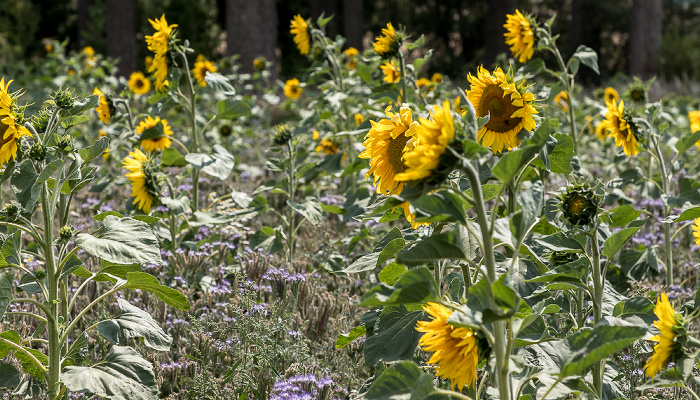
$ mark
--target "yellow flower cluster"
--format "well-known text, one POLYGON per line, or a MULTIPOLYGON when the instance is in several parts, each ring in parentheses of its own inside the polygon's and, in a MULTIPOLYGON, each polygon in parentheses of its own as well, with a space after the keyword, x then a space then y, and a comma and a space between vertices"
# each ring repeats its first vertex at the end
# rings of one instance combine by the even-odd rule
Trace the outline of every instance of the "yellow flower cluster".
POLYGON ((148 69, 148 73, 153 73, 155 77, 155 90, 160 91, 170 84, 167 80, 168 68, 167 55, 169 48, 169 41, 173 32, 173 28, 179 26, 175 24, 169 26, 163 13, 161 19, 149 20, 152 26, 156 31, 153 35, 145 37, 149 50, 154 51, 154 57, 153 61, 148 69))

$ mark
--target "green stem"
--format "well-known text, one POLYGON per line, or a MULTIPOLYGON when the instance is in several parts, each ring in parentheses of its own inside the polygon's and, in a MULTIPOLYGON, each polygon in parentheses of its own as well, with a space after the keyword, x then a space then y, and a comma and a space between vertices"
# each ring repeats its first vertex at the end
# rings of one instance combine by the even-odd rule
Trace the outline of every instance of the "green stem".
MULTIPOLYGON (((605 278, 602 274, 600 263, 600 251, 598 239, 598 224, 596 223, 590 235, 591 239, 592 259, 592 277, 594 289, 593 303, 594 313, 594 325, 597 325, 602 317, 602 310, 605 278)), ((599 396, 602 392, 604 366, 604 360, 594 364, 592 373, 593 375, 593 382, 595 390, 599 396)))
POLYGON ((108 296, 118 291, 120 289, 117 287, 113 287, 113 288, 101 295, 88 305, 75 317, 64 331, 60 338, 61 342, 64 342, 67 338, 68 334, 73 330, 75 326, 90 309, 97 304, 103 299, 108 296))
POLYGON ((47 322, 47 319, 37 314, 32 313, 30 312, 26 312, 19 311, 15 312, 7 312, 4 314, 5 316, 20 315, 33 317, 38 319, 44 322, 47 322))
POLYGON ((407 100, 406 73, 405 62, 403 53, 399 50, 398 55, 400 67, 400 79, 401 87, 400 102, 406 102, 407 100))
MULTIPOLYGON (((199 150, 199 141, 196 123, 195 88, 191 75, 187 58, 184 52, 180 51, 179 53, 182 57, 185 67, 185 74, 187 77, 188 87, 190 91, 189 104, 190 108, 189 113, 191 126, 191 130, 192 152, 196 154, 199 150)), ((192 186, 193 184, 192 194, 193 198, 192 203, 192 211, 194 212, 199 209, 198 186, 199 170, 193 167, 192 170, 192 186)))
MULTIPOLYGON (((288 166, 288 180, 289 200, 294 201, 295 186, 294 173, 294 156, 292 140, 290 137, 287 144, 288 146, 289 161, 288 166)), ((294 240, 294 235, 295 231, 294 227, 295 211, 289 206, 288 234, 287 241, 289 252, 289 263, 293 262, 294 256, 294 249, 295 245, 294 240)))
POLYGON ((555 41, 552 37, 551 32, 547 32, 548 38, 551 45, 549 49, 555 56, 563 74, 567 78, 563 79, 565 86, 565 90, 567 94, 567 102, 569 106, 569 121, 571 130, 570 134, 574 145, 574 154, 577 156, 578 152, 577 131, 573 106, 573 75, 569 75, 569 69, 564 61, 555 41))
MULTIPOLYGON (((48 329, 49 352, 47 385, 49 400, 53 400, 57 399, 61 388, 60 379, 61 355, 62 342, 60 339, 60 327, 58 323, 58 306, 60 302, 58 287, 58 274, 53 243, 54 208, 49 205, 53 203, 49 197, 49 190, 47 184, 44 182, 41 189, 41 200, 44 224, 44 235, 43 246, 45 261, 49 284, 47 303, 49 308, 47 316, 49 320, 48 329)), ((60 179, 56 179, 56 185, 59 189, 61 185, 60 179)))

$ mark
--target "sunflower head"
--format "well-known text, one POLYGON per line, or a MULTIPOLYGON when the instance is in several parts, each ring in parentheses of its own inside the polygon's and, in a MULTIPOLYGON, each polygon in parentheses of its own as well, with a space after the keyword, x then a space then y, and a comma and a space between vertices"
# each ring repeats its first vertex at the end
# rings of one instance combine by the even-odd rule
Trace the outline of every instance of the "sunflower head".
POLYGON ((333 155, 338 153, 338 144, 335 140, 331 139, 325 139, 324 137, 316 148, 316 152, 322 153, 325 155, 333 155))
POLYGON ((359 53, 357 49, 353 47, 350 47, 343 52, 343 53, 346 57, 346 65, 348 69, 355 69, 357 65, 358 61, 357 56, 359 53))
POLYGON ((168 124, 167 120, 149 116, 138 125, 136 129, 136 134, 138 134, 141 146, 148 152, 155 152, 163 150, 170 147, 172 143, 169 137, 174 133, 168 124))
POLYGON ((398 54, 398 52, 403 41, 404 34, 396 31, 391 23, 389 21, 386 28, 383 28, 380 36, 376 37, 373 47, 376 53, 385 58, 390 58, 398 54))
POLYGON ((387 62, 381 65, 380 67, 384 75, 383 80, 388 83, 396 83, 401 79, 401 75, 399 67, 395 65, 393 61, 387 62))
POLYGON ((265 67, 267 62, 266 58, 261 56, 262 57, 257 57, 253 62, 254 68, 259 71, 261 71, 266 68, 265 67))
POLYGON ((431 82, 432 82, 435 84, 439 84, 443 82, 443 76, 439 73, 434 73, 431 78, 431 82))
POLYGON ((116 110, 113 103, 112 99, 99 90, 96 86, 92 94, 100 96, 97 109, 99 119, 106 124, 109 124, 110 120, 114 114, 116 110))
POLYGON ((619 95, 617 91, 614 88, 610 87, 606 87, 605 91, 604 92, 604 99, 606 104, 612 102, 617 102, 619 99, 619 95))
POLYGON ((284 88, 284 92, 285 96, 291 99, 295 100, 300 98, 303 91, 302 87, 300 85, 300 81, 296 78, 286 81, 284 88))
POLYGON ((564 111, 567 112, 569 109, 568 99, 568 95, 566 91, 560 91, 554 98, 554 103, 560 108, 564 111))
POLYGON ((599 199, 591 188, 587 185, 568 186, 566 192, 559 197, 561 209, 567 222, 574 226, 589 226, 593 224, 598 210, 599 199))
POLYGON ((447 322, 453 311, 440 304, 429 302, 423 309, 432 317, 432 321, 418 321, 416 330, 425 333, 418 342, 424 351, 433 353, 427 364, 438 364, 435 368, 437 377, 450 380, 450 387, 460 391, 467 385, 474 387, 477 379, 476 370, 479 363, 480 346, 483 342, 478 339, 476 332, 467 327, 456 327, 447 322))
POLYGON ((275 135, 273 139, 274 144, 281 146, 287 145, 292 137, 292 133, 290 129, 285 125, 277 125, 275 135))
POLYGON ((194 67, 192 71, 195 78, 198 83, 202 86, 207 86, 205 78, 207 72, 212 73, 216 73, 219 69, 210 61, 205 59, 203 55, 200 54, 197 58, 194 67))
POLYGON ((128 83, 129 89, 135 94, 142 95, 147 94, 150 90, 151 85, 149 80, 145 76, 142 72, 138 71, 137 72, 133 72, 130 76, 128 83))
POLYGON ((223 137, 227 137, 231 135, 232 131, 232 129, 230 125, 224 125, 219 128, 219 134, 223 137))
POLYGON ((607 104, 607 108, 606 119, 601 122, 602 128, 608 133, 608 137, 614 138, 617 147, 622 147, 624 152, 628 156, 636 156, 639 152, 640 142, 644 144, 645 140, 640 130, 634 122, 632 114, 624 108, 624 101, 620 101, 619 105, 613 102, 607 104))
POLYGON ((667 366, 670 362, 674 362, 683 357, 684 353, 683 348, 688 339, 686 328, 687 323, 684 317, 675 311, 669 301, 666 293, 662 293, 657 302, 654 311, 658 319, 654 324, 659 329, 659 334, 648 339, 657 343, 654 347, 654 352, 645 365, 645 372, 648 377, 652 378, 657 375, 659 371, 667 366))
POLYGON ((537 24, 533 17, 529 15, 524 15, 517 9, 514 15, 508 14, 506 23, 504 25, 507 31, 504 35, 514 57, 518 58, 520 63, 524 63, 531 59, 533 55, 537 40, 536 34, 537 30, 537 24))
POLYGON ((149 20, 156 32, 152 35, 145 37, 149 50, 153 51, 154 55, 152 63, 148 68, 148 72, 152 73, 155 77, 155 91, 161 91, 170 84, 167 80, 168 70, 168 53, 173 47, 176 41, 176 34, 175 29, 178 25, 168 25, 163 13, 161 19, 149 20))
POLYGON ((362 114, 358 113, 357 112, 354 116, 355 121, 357 126, 360 126, 365 120, 364 116, 362 114))
POLYGON ((16 100, 22 93, 23 91, 9 92, 9 87, 12 81, 5 82, 4 76, 0 81, 0 166, 17 158, 18 150, 18 142, 21 137, 26 136, 32 136, 27 128, 23 126, 24 118, 23 112, 25 107, 18 105, 16 100))
POLYGON ((692 225, 694 238, 696 246, 700 246, 700 218, 696 218, 695 217, 693 227, 692 225))
POLYGON ((302 18, 298 13, 291 21, 290 26, 290 32, 294 35, 293 39, 297 47, 302 55, 308 55, 310 50, 311 38, 311 33, 307 21, 302 18))
POLYGON ((136 149, 124 159, 123 167, 129 171, 125 176, 131 181, 132 191, 131 197, 134 197, 133 204, 137 205, 138 208, 148 214, 152 206, 158 200, 160 191, 157 181, 156 176, 157 167, 155 161, 138 149, 136 149))
POLYGON ((490 148, 494 153, 499 154, 505 149, 511 150, 521 144, 518 135, 523 129, 529 132, 533 130, 536 125, 533 115, 538 113, 534 106, 534 95, 526 91, 523 83, 516 85, 509 70, 507 74, 497 67, 493 74, 480 66, 476 77, 469 74, 468 79, 471 85, 470 90, 467 91, 467 97, 473 105, 477 116, 482 117, 489 116, 489 121, 478 130, 477 139, 485 146, 490 148))
POLYGON ((638 104, 643 104, 648 102, 648 92, 651 82, 646 83, 639 79, 640 78, 635 77, 633 82, 627 87, 625 91, 625 95, 635 103, 638 104))

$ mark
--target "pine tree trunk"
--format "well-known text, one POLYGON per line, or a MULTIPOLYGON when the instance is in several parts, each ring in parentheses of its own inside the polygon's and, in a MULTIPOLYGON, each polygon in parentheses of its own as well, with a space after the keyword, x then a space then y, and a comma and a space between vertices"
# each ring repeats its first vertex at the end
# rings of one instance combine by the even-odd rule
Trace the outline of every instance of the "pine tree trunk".
POLYGON ((655 75, 658 71, 658 60, 661 47, 662 25, 662 0, 633 0, 631 12, 628 68, 630 76, 637 76, 643 79, 648 79, 655 75))
MULTIPOLYGON (((246 72, 254 72, 253 60, 258 57, 262 56, 276 64, 277 27, 277 16, 275 0, 227 0, 226 7, 227 55, 240 55, 241 71, 246 72)), ((272 71, 274 79, 277 70, 273 67, 272 71)))
POLYGON ((505 36, 504 38, 505 29, 503 26, 507 19, 506 15, 515 13, 515 0, 489 0, 484 31, 484 51, 482 59, 482 63, 488 69, 495 60, 498 54, 505 52, 510 55, 509 49, 505 42, 505 36))
POLYGON ((364 16, 363 1, 361 0, 343 0, 343 20, 345 36, 347 40, 346 47, 354 47, 361 51, 363 47, 364 25, 364 16))
POLYGON ((107 10, 111 10, 107 16, 107 52, 109 57, 118 59, 117 66, 119 69, 117 73, 120 76, 127 76, 137 70, 136 53, 135 28, 135 17, 134 0, 107 0, 106 4, 107 10))

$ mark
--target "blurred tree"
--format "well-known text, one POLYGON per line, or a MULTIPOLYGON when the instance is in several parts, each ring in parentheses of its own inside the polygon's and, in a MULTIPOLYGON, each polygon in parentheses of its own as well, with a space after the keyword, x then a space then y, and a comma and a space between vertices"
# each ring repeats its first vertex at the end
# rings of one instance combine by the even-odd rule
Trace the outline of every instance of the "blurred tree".
POLYGON ((634 0, 632 5, 631 14, 629 40, 629 58, 628 67, 629 75, 640 77, 647 80, 658 73, 658 60, 661 48, 661 44, 663 11, 662 0, 634 0))
POLYGON ((496 59, 497 55, 509 51, 507 44, 506 46, 504 35, 506 29, 502 26, 506 23, 506 14, 513 14, 515 10, 515 0, 491 0, 488 4, 485 20, 484 29, 484 49, 481 62, 489 69, 496 59))
MULTIPOLYGON (((600 15, 599 0, 573 0, 572 4, 570 34, 569 53, 573 54, 580 45, 585 45, 593 49, 599 54, 601 49, 601 39, 600 24, 601 18, 597 18, 600 15)), ((579 70, 579 79, 588 82, 594 77, 595 73, 586 67, 579 70)))
MULTIPOLYGON (((276 64, 277 28, 277 14, 274 0, 258 0, 254 1, 244 0, 226 0, 227 55, 239 54, 243 72, 254 72, 253 62, 255 58, 262 56, 276 64)), ((274 79, 276 69, 272 69, 274 79)))
POLYGON ((343 0, 343 14, 344 34, 347 40, 346 47, 354 47, 361 51, 363 49, 364 25, 364 19, 363 17, 364 9, 362 0, 343 0))
POLYGON ((106 21, 107 31, 107 56, 118 59, 117 65, 119 76, 127 76, 137 70, 135 30, 135 9, 134 0, 107 0, 107 9, 110 10, 106 21))

